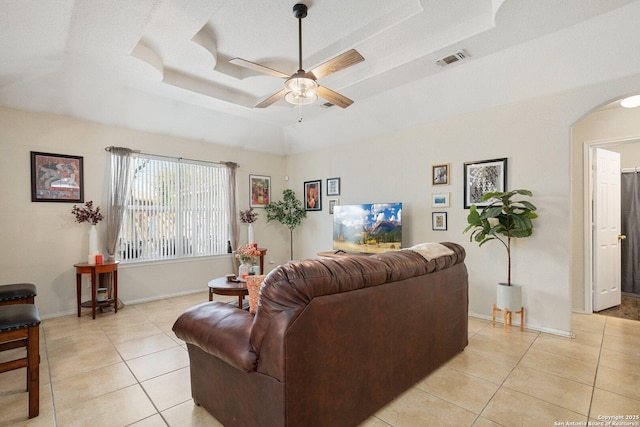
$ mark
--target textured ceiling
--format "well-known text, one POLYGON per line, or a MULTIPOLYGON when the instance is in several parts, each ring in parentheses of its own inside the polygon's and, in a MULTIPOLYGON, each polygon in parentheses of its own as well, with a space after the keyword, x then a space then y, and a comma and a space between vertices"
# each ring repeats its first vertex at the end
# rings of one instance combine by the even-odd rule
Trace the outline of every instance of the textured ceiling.
POLYGON ((305 0, 310 12, 303 22, 303 67, 307 70, 355 47, 366 60, 322 79, 318 82, 356 101, 346 109, 323 106, 324 100, 298 109, 281 100, 264 110, 252 107, 282 88, 283 79, 254 72, 227 62, 235 56, 291 74, 298 69, 298 23, 291 11, 296 1, 234 0, 2 0, 0 8, 0 105, 71 116, 119 126, 283 154, 307 151, 331 144, 340 144, 479 109, 640 73, 637 24, 640 20, 639 0, 305 0), (447 67, 439 67, 434 61, 464 48, 471 57, 447 67))

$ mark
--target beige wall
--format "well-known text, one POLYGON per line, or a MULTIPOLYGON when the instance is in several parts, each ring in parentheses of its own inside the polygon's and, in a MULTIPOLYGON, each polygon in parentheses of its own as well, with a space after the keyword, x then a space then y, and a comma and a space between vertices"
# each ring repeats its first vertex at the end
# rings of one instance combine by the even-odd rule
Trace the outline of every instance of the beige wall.
POLYGON ((572 309, 578 312, 586 311, 585 302, 586 277, 585 268, 585 227, 584 212, 585 208, 584 189, 584 152, 586 143, 602 143, 603 148, 621 153, 621 167, 625 168, 640 166, 640 141, 634 141, 640 138, 640 108, 631 109, 615 108, 593 112, 577 123, 572 129, 571 139, 572 147, 571 177, 572 207, 573 211, 577 213, 572 228, 573 238, 571 244, 572 250, 571 265, 572 287, 572 309))
MULTIPOLYGON (((463 209, 463 162, 508 157, 508 188, 531 188, 540 214, 533 238, 515 243, 513 280, 523 285, 528 327, 567 335, 571 328, 570 315, 575 297, 572 290, 581 251, 575 240, 581 238, 582 211, 577 184, 575 143, 571 145, 571 127, 590 111, 612 99, 640 88, 640 76, 633 76, 572 91, 474 112, 463 116, 407 128, 395 133, 287 158, 179 138, 122 129, 69 118, 0 108, 0 158, 3 201, 0 207, 1 228, 4 244, 0 250, 1 282, 30 281, 39 286, 39 306, 46 317, 75 311, 74 263, 83 260, 88 242, 86 229, 73 221, 69 203, 31 203, 29 185, 29 151, 41 151, 85 156, 85 199, 104 202, 108 160, 104 147, 117 144, 153 153, 210 160, 230 160, 240 163, 238 187, 241 208, 248 208, 248 174, 262 174, 272 176, 272 199, 277 200, 288 185, 302 197, 303 181, 322 179, 325 188, 327 178, 341 177, 341 204, 400 201, 404 203, 405 246, 427 241, 453 241, 465 245, 470 279, 470 314, 490 318, 496 283, 505 279, 505 253, 498 244, 477 248, 464 234, 467 211, 463 209), (448 231, 431 231, 431 192, 451 192, 451 207, 444 209, 448 214, 448 231), (451 184, 445 188, 430 186, 431 164, 451 163, 451 184)), ((203 289, 209 279, 230 271, 230 259, 226 256, 121 268, 121 298, 128 303, 203 289)), ((311 213, 294 235, 295 258, 306 258, 331 248, 332 219, 328 212, 328 198, 323 187, 323 211, 311 213)), ((270 249, 267 259, 269 269, 289 258, 289 232, 279 223, 266 223, 262 214, 255 228, 256 240, 270 249)))
MULTIPOLYGON (((570 146, 570 132, 572 125, 591 109, 630 89, 625 87, 640 87, 640 82, 621 81, 485 110, 452 119, 405 129, 394 134, 364 141, 338 149, 332 148, 290 157, 289 168, 295 190, 301 195, 303 181, 322 179, 324 187, 328 178, 341 176, 340 204, 402 201, 403 205, 403 235, 405 247, 427 241, 452 241, 465 245, 470 279, 470 314, 490 318, 495 297, 495 283, 506 280, 506 258, 504 248, 497 244, 489 244, 481 248, 468 242, 468 236, 463 234, 468 211, 463 209, 463 162, 508 157, 508 185, 509 189, 526 188, 532 190, 540 215, 533 237, 525 241, 516 241, 513 255, 513 281, 524 285, 523 297, 527 312, 527 326, 566 335, 571 328, 570 315, 572 306, 571 279, 572 224, 574 220, 571 203, 570 146), (448 231, 432 231, 430 197, 433 192, 451 192, 451 208, 440 209, 448 212, 448 231), (450 163, 452 170, 451 186, 433 188, 430 183, 431 164, 450 163)), ((328 198, 323 187, 323 212, 311 212, 296 236, 298 258, 311 257, 319 251, 330 250, 332 245, 332 219, 328 212, 328 198)))
MULTIPOLYGON (((128 130, 65 117, 0 108, 0 176, 2 200, 0 207, 0 220, 3 243, 0 247, 0 283, 31 282, 38 286, 37 302, 43 318, 75 312, 75 271, 72 264, 85 260, 88 247, 88 230, 86 224, 77 224, 70 212, 73 204, 65 203, 32 203, 30 197, 30 150, 82 156, 84 160, 85 198, 106 208, 106 184, 108 180, 109 154, 103 149, 110 145, 124 146, 156 154, 212 161, 227 160, 239 163, 238 175, 238 192, 240 209, 248 209, 249 174, 271 175, 274 194, 282 193, 287 160, 283 157, 168 136, 128 130)), ((156 299, 165 296, 205 290, 208 280, 231 272, 231 258, 227 255, 176 262, 123 266, 119 269, 119 296, 126 303, 156 299)), ((261 214, 254 228, 255 239, 260 243, 269 242, 266 267, 270 269, 288 258, 288 245, 278 244, 282 239, 280 230, 265 226, 265 217, 261 214)), ((246 227, 242 227, 241 242, 246 242, 246 227)), ((86 275, 83 288, 85 293, 90 283, 86 275)), ((102 222, 98 227, 100 233, 105 226, 102 222)))

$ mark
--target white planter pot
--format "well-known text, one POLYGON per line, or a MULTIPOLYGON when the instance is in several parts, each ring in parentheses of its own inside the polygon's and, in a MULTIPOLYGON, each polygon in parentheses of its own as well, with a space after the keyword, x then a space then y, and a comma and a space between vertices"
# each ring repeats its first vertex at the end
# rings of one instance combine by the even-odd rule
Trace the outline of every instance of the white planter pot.
POLYGON ((504 310, 505 309, 514 312, 520 311, 522 307, 522 288, 520 285, 512 284, 509 286, 505 283, 498 283, 497 287, 496 306, 500 309, 504 310))

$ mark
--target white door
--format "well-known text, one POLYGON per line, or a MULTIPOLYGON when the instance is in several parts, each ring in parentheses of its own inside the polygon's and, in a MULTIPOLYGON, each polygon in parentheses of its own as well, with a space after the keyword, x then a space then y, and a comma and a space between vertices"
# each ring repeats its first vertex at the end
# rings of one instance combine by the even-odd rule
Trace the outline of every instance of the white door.
POLYGON ((594 214, 594 272, 593 311, 600 311, 621 304, 621 248, 619 242, 621 231, 620 154, 596 147, 595 151, 594 214))

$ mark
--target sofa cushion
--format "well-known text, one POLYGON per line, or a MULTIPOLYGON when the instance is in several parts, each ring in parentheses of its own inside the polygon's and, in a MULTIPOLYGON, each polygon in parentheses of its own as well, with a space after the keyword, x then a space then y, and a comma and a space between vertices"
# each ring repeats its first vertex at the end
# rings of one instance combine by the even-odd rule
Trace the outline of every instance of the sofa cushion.
POLYGON ((214 301, 192 307, 183 313, 174 324, 173 329, 177 337, 188 343, 196 345, 204 351, 222 360, 238 369, 249 372, 255 370, 257 358, 255 353, 249 348, 249 338, 254 316, 245 310, 240 310, 236 307, 226 303, 214 301))

